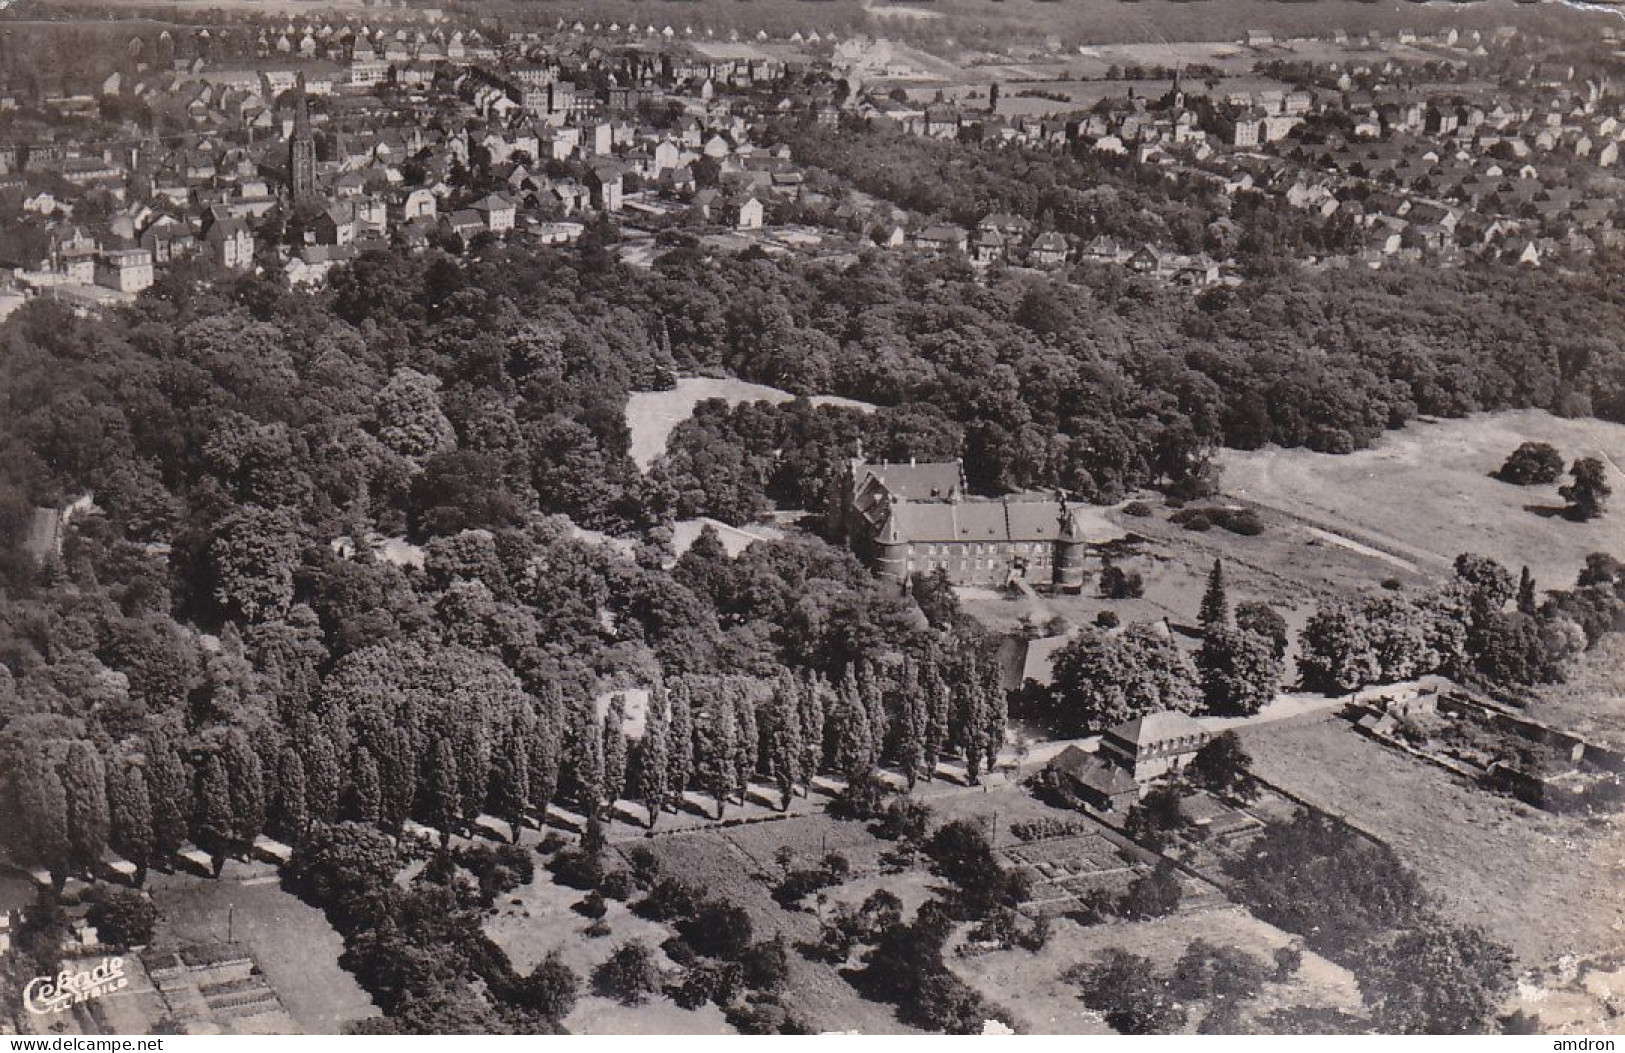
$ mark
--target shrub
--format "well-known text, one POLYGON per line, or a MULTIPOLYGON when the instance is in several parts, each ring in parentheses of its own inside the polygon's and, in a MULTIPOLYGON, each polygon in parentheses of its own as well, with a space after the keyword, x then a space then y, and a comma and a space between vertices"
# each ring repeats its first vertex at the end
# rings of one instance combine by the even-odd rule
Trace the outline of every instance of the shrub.
POLYGON ((1153 514, 1153 510, 1150 505, 1143 501, 1137 500, 1128 502, 1123 508, 1122 512, 1127 515, 1137 517, 1148 517, 1153 514))
POLYGON ((641 916, 656 921, 666 921, 690 917, 696 913, 703 898, 699 891, 676 879, 667 878, 659 881, 633 909, 641 916))
POLYGON ((602 996, 614 999, 627 1006, 640 1005, 652 994, 660 990, 660 972, 653 952, 641 941, 633 940, 621 945, 593 971, 592 980, 595 991, 602 996))
POLYGON ((607 905, 601 892, 594 890, 574 905, 572 909, 583 916, 592 919, 598 919, 604 917, 607 912, 607 905))
POLYGON ((1101 569, 1099 580, 1099 591, 1102 598, 1117 599, 1136 598, 1142 596, 1144 591, 1143 576, 1137 571, 1124 569, 1114 564, 1108 564, 1101 569))
POLYGON ((1258 536, 1264 532, 1264 522, 1257 512, 1251 509, 1214 509, 1209 513, 1214 522, 1223 528, 1233 533, 1244 536, 1258 536))
POLYGON ((635 890, 635 879, 630 871, 623 869, 617 869, 606 874, 600 884, 599 889, 605 896, 620 901, 626 901, 635 890))
POLYGON ((1031 841, 1055 837, 1068 836, 1082 832, 1085 828, 1082 823, 1072 820, 1065 820, 1047 816, 1036 819, 1016 822, 1011 825, 1011 831, 1014 836, 1023 841, 1031 841))
POLYGON ((139 891, 104 888, 98 888, 93 897, 86 920, 97 929, 98 939, 104 943, 125 947, 143 945, 150 942, 158 916, 157 908, 149 896, 139 891))
POLYGON ((1115 611, 1107 610, 1103 610, 1097 613, 1095 620, 1095 624, 1099 627, 1105 629, 1110 629, 1117 628, 1121 623, 1121 618, 1115 611))
POLYGON ((1171 521, 1190 531, 1197 532, 1204 532, 1212 528, 1213 522, 1210 509, 1189 509, 1180 511, 1169 517, 1171 521))

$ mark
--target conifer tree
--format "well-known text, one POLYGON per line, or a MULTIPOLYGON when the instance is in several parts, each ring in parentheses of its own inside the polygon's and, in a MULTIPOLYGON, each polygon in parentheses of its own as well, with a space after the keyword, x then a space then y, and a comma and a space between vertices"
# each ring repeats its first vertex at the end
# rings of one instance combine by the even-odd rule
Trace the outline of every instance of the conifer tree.
POLYGON ((1531 617, 1537 614, 1536 585, 1529 567, 1524 565, 1521 572, 1516 601, 1517 609, 1522 613, 1531 617))
POLYGON ((1201 602, 1199 617, 1199 624, 1203 630, 1207 631, 1228 626, 1230 621, 1230 611, 1221 559, 1215 559, 1207 581, 1206 589, 1201 602))

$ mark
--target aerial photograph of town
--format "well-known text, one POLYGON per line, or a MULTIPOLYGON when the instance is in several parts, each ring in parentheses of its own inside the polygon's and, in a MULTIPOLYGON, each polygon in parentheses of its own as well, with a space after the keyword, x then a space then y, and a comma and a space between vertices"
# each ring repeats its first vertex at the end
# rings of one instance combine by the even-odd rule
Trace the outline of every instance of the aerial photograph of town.
POLYGON ((1476 0, 0 0, 0 1043, 8 1050, 192 1050, 253 1036, 1029 1036, 1538 1036, 1527 1049, 1612 1049, 1625 1014, 1625 4, 1476 0))

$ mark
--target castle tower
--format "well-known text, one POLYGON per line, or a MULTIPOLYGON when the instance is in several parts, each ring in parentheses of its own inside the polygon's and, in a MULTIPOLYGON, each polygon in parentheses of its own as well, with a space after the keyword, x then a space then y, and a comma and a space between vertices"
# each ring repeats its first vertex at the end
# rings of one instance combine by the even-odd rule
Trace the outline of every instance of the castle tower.
POLYGON ((296 203, 307 200, 314 196, 316 188, 315 171, 316 158, 314 137, 311 133, 304 77, 302 73, 298 76, 296 88, 296 112, 293 130, 288 142, 288 184, 292 200, 296 203))
POLYGON ((908 566, 909 542, 902 535, 899 528, 899 499, 891 494, 885 520, 878 531, 873 543, 872 566, 879 576, 902 582, 908 580, 908 566))
POLYGON ((1080 591, 1084 581, 1087 544, 1074 514, 1069 507, 1064 492, 1060 496, 1059 529, 1054 551, 1052 583, 1055 590, 1075 592, 1080 591))

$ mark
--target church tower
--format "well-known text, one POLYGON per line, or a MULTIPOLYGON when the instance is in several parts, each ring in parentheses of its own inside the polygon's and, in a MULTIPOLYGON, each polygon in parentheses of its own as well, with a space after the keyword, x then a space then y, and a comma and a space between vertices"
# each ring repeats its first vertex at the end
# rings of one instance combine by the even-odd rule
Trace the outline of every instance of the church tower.
POLYGON ((296 112, 293 130, 288 142, 288 184, 293 202, 302 202, 314 196, 316 187, 315 174, 315 144, 310 125, 304 76, 300 73, 296 87, 296 112))

